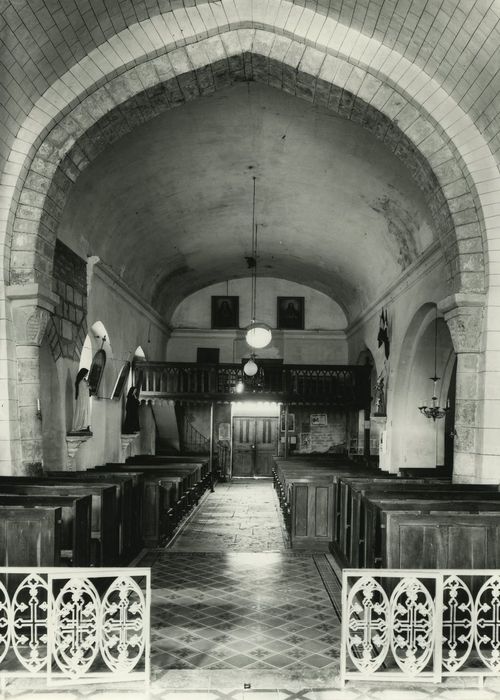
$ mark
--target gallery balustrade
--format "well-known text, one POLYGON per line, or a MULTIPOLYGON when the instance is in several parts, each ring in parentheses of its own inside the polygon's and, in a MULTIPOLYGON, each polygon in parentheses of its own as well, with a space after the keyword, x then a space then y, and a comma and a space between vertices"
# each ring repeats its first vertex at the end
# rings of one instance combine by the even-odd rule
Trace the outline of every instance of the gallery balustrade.
POLYGON ((250 378, 244 374, 242 364, 230 364, 206 365, 197 363, 161 362, 136 362, 135 367, 135 382, 141 386, 141 399, 193 397, 232 400, 242 395, 257 394, 275 400, 314 402, 335 406, 347 406, 365 408, 370 401, 369 374, 365 366, 331 365, 289 365, 261 367, 255 377, 250 378))

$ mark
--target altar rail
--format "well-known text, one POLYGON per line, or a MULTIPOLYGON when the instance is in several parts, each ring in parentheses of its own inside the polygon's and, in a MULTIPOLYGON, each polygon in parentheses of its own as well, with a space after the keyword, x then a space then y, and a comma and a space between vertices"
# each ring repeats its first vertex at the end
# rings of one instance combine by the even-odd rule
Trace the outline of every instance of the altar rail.
POLYGON ((363 366, 331 365, 284 365, 261 367, 253 379, 245 376, 241 364, 210 364, 167 362, 136 362, 135 367, 135 382, 141 386, 141 398, 164 397, 176 398, 190 396, 211 398, 216 400, 223 398, 230 400, 249 393, 269 395, 289 401, 315 402, 338 406, 366 407, 370 400, 370 390, 367 369, 363 366))
POLYGON ((24 677, 45 677, 48 686, 105 682, 140 681, 149 684, 150 668, 150 607, 151 593, 149 568, 115 568, 83 569, 59 567, 42 568, 1 567, 0 572, 0 679, 3 686, 8 679, 24 677))
POLYGON ((439 683, 444 677, 463 676, 477 678, 482 683, 485 677, 500 675, 500 570, 394 570, 345 569, 343 573, 341 659, 340 678, 343 686, 346 680, 393 681, 404 682, 425 681, 439 683))

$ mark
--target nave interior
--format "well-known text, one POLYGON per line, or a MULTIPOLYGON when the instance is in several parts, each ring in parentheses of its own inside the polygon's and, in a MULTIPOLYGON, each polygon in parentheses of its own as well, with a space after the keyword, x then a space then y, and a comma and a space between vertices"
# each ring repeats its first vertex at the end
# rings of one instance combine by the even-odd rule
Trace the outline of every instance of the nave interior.
MULTIPOLYGON (((192 700, 224 700, 299 698, 306 700, 342 700, 390 697, 395 691, 412 700, 424 698, 470 697, 470 683, 459 678, 449 679, 437 687, 423 683, 351 682, 343 690, 339 683, 342 595, 342 565, 394 567, 393 561, 366 562, 359 559, 366 555, 362 526, 380 527, 380 520, 368 520, 371 503, 390 511, 391 504, 411 518, 417 514, 421 522, 410 521, 416 531, 430 512, 443 506, 451 518, 454 498, 461 529, 454 544, 439 553, 447 558, 444 563, 460 569, 467 554, 467 523, 459 520, 467 509, 480 521, 483 507, 492 516, 500 500, 494 487, 463 488, 441 475, 389 478, 378 470, 335 456, 274 458, 273 477, 219 479, 207 470, 208 458, 138 455, 125 463, 59 477, 38 477, 38 488, 64 489, 75 502, 90 498, 77 491, 92 484, 90 499, 95 501, 97 492, 119 497, 114 526, 120 536, 107 545, 113 561, 151 569, 151 687, 124 684, 119 695, 135 700, 141 697, 192 700), (134 546, 134 518, 141 512, 141 526, 135 535, 147 540, 147 546, 126 550, 127 537, 134 546), (141 486, 142 510, 136 511, 134 483, 141 486), (364 498, 359 502, 357 486, 364 488, 364 498), (126 483, 133 489, 124 496, 126 483), (325 500, 325 489, 333 494, 325 500)), ((116 697, 104 686, 74 686, 69 690, 51 690, 53 697, 82 698, 95 691, 101 698, 116 697)), ((9 682, 6 697, 43 697, 46 692, 29 680, 9 682)), ((416 544, 411 552, 412 566, 439 566, 442 562, 424 558, 437 555, 422 550, 419 563, 416 544)), ((493 699, 500 686, 490 678, 482 690, 474 691, 478 698, 493 699)), ((101 544, 94 529, 89 553, 99 552, 101 544)), ((23 537, 26 542, 37 540, 35 529, 23 537)), ((54 495, 51 501, 65 503, 69 497, 54 495)), ((4 481, 5 499, 14 498, 4 481)), ((52 556, 58 556, 53 540, 52 556)), ((41 499, 39 509, 48 508, 41 499)), ((434 550, 428 537, 428 550, 434 550)))

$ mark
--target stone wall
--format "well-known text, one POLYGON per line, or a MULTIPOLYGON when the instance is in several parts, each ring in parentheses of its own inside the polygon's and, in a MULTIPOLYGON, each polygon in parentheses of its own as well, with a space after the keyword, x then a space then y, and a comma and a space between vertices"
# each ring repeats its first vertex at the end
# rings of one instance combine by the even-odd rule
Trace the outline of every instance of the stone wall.
POLYGON ((47 334, 50 347, 55 361, 62 357, 70 359, 78 359, 87 331, 86 315, 87 311, 87 266, 86 261, 57 239, 54 253, 53 290, 59 297, 59 302, 47 325, 47 334))
MULTIPOLYGON (((290 407, 289 414, 295 415, 295 431, 289 432, 290 453, 307 453, 342 452, 347 450, 347 417, 345 411, 337 411, 323 407, 290 407), (322 424, 323 416, 326 416, 326 424, 322 424), (296 438, 295 444, 292 438, 296 438)), ((285 433, 281 432, 282 439, 285 433)))

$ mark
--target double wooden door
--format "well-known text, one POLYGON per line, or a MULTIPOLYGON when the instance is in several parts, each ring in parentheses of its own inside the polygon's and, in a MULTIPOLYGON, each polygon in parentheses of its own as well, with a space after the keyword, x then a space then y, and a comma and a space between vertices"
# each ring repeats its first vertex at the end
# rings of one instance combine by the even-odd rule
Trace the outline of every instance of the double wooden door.
POLYGON ((233 419, 233 477, 272 476, 273 458, 277 453, 278 441, 278 417, 245 417, 241 416, 233 419))

